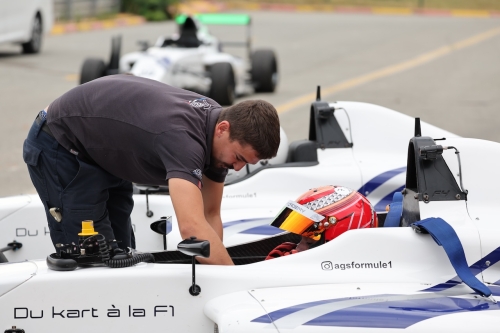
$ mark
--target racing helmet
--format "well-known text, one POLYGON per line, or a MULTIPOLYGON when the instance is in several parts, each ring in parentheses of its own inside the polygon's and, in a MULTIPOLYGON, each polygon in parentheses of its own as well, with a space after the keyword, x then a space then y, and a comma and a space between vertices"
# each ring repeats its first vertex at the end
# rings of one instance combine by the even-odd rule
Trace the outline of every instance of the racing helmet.
POLYGON ((333 186, 329 185, 311 189, 303 194, 295 201, 289 201, 282 211, 281 211, 271 224, 276 227, 299 235, 317 240, 323 239, 325 243, 347 231, 353 229, 370 228, 378 226, 378 222, 377 215, 367 198, 358 192, 342 186, 333 186))

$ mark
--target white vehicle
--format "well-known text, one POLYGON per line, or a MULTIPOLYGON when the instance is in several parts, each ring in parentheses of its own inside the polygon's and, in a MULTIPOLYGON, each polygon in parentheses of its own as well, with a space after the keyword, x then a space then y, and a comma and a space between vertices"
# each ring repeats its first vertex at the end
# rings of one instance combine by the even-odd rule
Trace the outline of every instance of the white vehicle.
POLYGON ((201 14, 194 17, 188 16, 178 16, 176 20, 179 25, 179 33, 169 38, 159 37, 154 46, 149 47, 148 42, 141 42, 143 50, 127 54, 120 58, 121 37, 113 37, 110 61, 106 64, 104 60, 96 58, 86 59, 82 65, 80 79, 81 84, 106 75, 121 73, 128 73, 158 81, 181 88, 197 92, 213 99, 222 105, 232 105, 235 96, 247 95, 256 92, 274 92, 278 82, 278 64, 274 51, 267 49, 252 50, 250 30, 251 24, 250 16, 242 14, 201 14), (211 35, 204 24, 214 24, 247 26, 247 40, 243 42, 220 42, 215 36, 211 35), (245 57, 240 57, 221 51, 225 47, 242 46, 247 48, 245 57))
MULTIPOLYGON (((283 203, 295 199, 309 188, 326 185, 341 185, 358 191, 368 198, 377 212, 385 212, 387 204, 391 202, 394 192, 401 191, 405 183, 406 157, 408 138, 414 130, 413 118, 379 106, 369 104, 350 102, 329 103, 319 101, 312 103, 310 111, 311 122, 309 139, 293 142, 288 145, 287 140, 283 140, 277 157, 248 167, 230 175, 224 189, 221 214, 224 230, 224 245, 231 246, 246 243, 279 233, 277 229, 268 226, 271 219, 277 214, 283 203)), ((18 261, 43 257, 54 251, 50 238, 45 214, 42 203, 36 194, 0 199, 0 250, 8 250, 23 245, 19 250, 4 252, 6 261, 18 261)), ((165 246, 172 251, 181 240, 173 207, 166 188, 137 185, 143 194, 134 194, 134 207, 132 218, 137 247, 142 251, 162 251, 165 246), (151 231, 151 223, 156 232, 151 231)), ((436 138, 452 138, 456 135, 422 122, 423 132, 436 138)))
MULTIPOLYGON (((497 332, 500 323, 500 248, 496 190, 500 184, 495 176, 500 167, 500 144, 476 139, 452 138, 437 142, 417 130, 415 138, 403 140, 408 152, 406 178, 401 210, 391 207, 389 214, 400 226, 350 230, 327 243, 309 250, 271 260, 262 259, 278 243, 293 235, 286 233, 228 248, 237 266, 195 265, 194 256, 209 256, 209 245, 207 241, 187 240, 179 244, 179 250, 153 253, 157 263, 140 263, 127 268, 115 269, 101 265, 97 267, 69 267, 72 262, 93 256, 75 254, 65 261, 53 254, 47 259, 0 265, 0 328, 10 333, 62 331, 81 332, 218 332, 222 333, 263 332, 348 332, 359 333, 396 332, 471 332, 471 327, 484 332, 497 332)), ((368 120, 384 115, 383 121, 394 129, 405 126, 406 118, 381 108, 364 106, 377 114, 368 120)), ((357 123, 354 109, 362 109, 359 104, 339 103, 333 106, 346 108, 355 129, 357 123)), ((240 218, 260 218, 259 209, 237 209, 240 218)), ((371 161, 391 164, 384 154, 374 152, 371 161)), ((269 197, 270 206, 283 207, 283 200, 269 197)), ((393 140, 390 149, 398 149, 402 143, 393 140)), ((377 123, 367 122, 376 128, 377 123)))
POLYGON ((0 44, 7 43, 12 43, 21 44, 23 53, 37 53, 41 50, 42 41, 44 33, 48 33, 52 28, 54 19, 53 12, 53 0, 0 0, 0 44))

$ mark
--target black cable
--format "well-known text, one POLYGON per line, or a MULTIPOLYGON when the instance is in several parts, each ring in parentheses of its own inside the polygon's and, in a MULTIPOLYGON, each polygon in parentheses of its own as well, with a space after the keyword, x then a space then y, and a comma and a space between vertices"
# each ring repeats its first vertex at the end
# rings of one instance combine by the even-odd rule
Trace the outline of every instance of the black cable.
POLYGON ((454 149, 457 156, 459 169, 459 175, 460 185, 462 192, 466 193, 467 195, 468 191, 466 189, 465 191, 462 181, 462 177, 461 164, 460 153, 456 147, 452 146, 448 146, 445 148, 450 149, 454 149))
POLYGON ((154 256, 150 253, 143 253, 137 254, 129 258, 117 259, 110 259, 110 256, 108 246, 103 235, 95 235, 98 236, 102 236, 98 240, 99 248, 101 256, 102 262, 107 266, 111 268, 120 268, 129 267, 134 265, 140 262, 155 262, 154 256))
POLYGON ((105 263, 108 267, 113 268, 120 268, 129 267, 134 265, 140 262, 155 262, 153 255, 150 253, 143 253, 135 255, 133 257, 129 258, 113 260, 114 259, 108 260, 105 263))
POLYGON ((106 264, 106 262, 110 260, 110 256, 108 246, 106 243, 105 238, 104 236, 99 234, 98 236, 102 236, 100 237, 102 238, 98 239, 99 251, 100 252, 102 261, 106 264))
POLYGON ((342 110, 346 113, 345 114, 347 117, 349 129, 350 143, 353 144, 352 134, 352 130, 350 118, 349 114, 348 114, 346 109, 342 107, 337 107, 339 108, 335 108, 335 110, 342 110))

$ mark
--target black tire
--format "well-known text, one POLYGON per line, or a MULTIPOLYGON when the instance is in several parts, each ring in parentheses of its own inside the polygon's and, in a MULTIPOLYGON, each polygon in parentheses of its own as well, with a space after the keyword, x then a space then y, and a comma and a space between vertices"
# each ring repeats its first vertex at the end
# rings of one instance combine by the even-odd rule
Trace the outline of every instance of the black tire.
POLYGON ((89 58, 84 61, 82 67, 80 77, 80 85, 85 83, 104 76, 106 69, 106 65, 103 60, 95 58, 89 58))
POLYGON ((256 92, 274 92, 278 82, 278 66, 276 57, 274 51, 265 49, 254 51, 251 55, 251 75, 254 88, 256 92))
POLYGON ((41 48, 42 39, 43 33, 43 28, 41 18, 38 14, 34 18, 33 22, 30 40, 27 42, 22 44, 23 54, 32 54, 39 53, 41 48))
POLYGON ((108 74, 118 74, 119 72, 119 64, 121 49, 121 43, 122 39, 121 35, 117 35, 112 38, 111 51, 110 60, 108 66, 108 74))
POLYGON ((234 104, 235 94, 235 81, 232 67, 230 63, 215 63, 210 68, 210 75, 212 82, 209 94, 210 99, 211 98, 221 105, 227 106, 234 104))

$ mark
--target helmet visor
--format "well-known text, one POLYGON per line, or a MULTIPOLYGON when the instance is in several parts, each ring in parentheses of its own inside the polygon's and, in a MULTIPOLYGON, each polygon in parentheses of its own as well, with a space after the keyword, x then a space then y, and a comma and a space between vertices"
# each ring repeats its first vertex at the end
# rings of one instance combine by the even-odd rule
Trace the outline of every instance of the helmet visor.
POLYGON ((325 219, 325 217, 301 205, 294 201, 288 201, 288 202, 274 219, 271 225, 290 232, 306 237, 315 239, 319 239, 321 231, 318 230, 318 223, 325 219))

